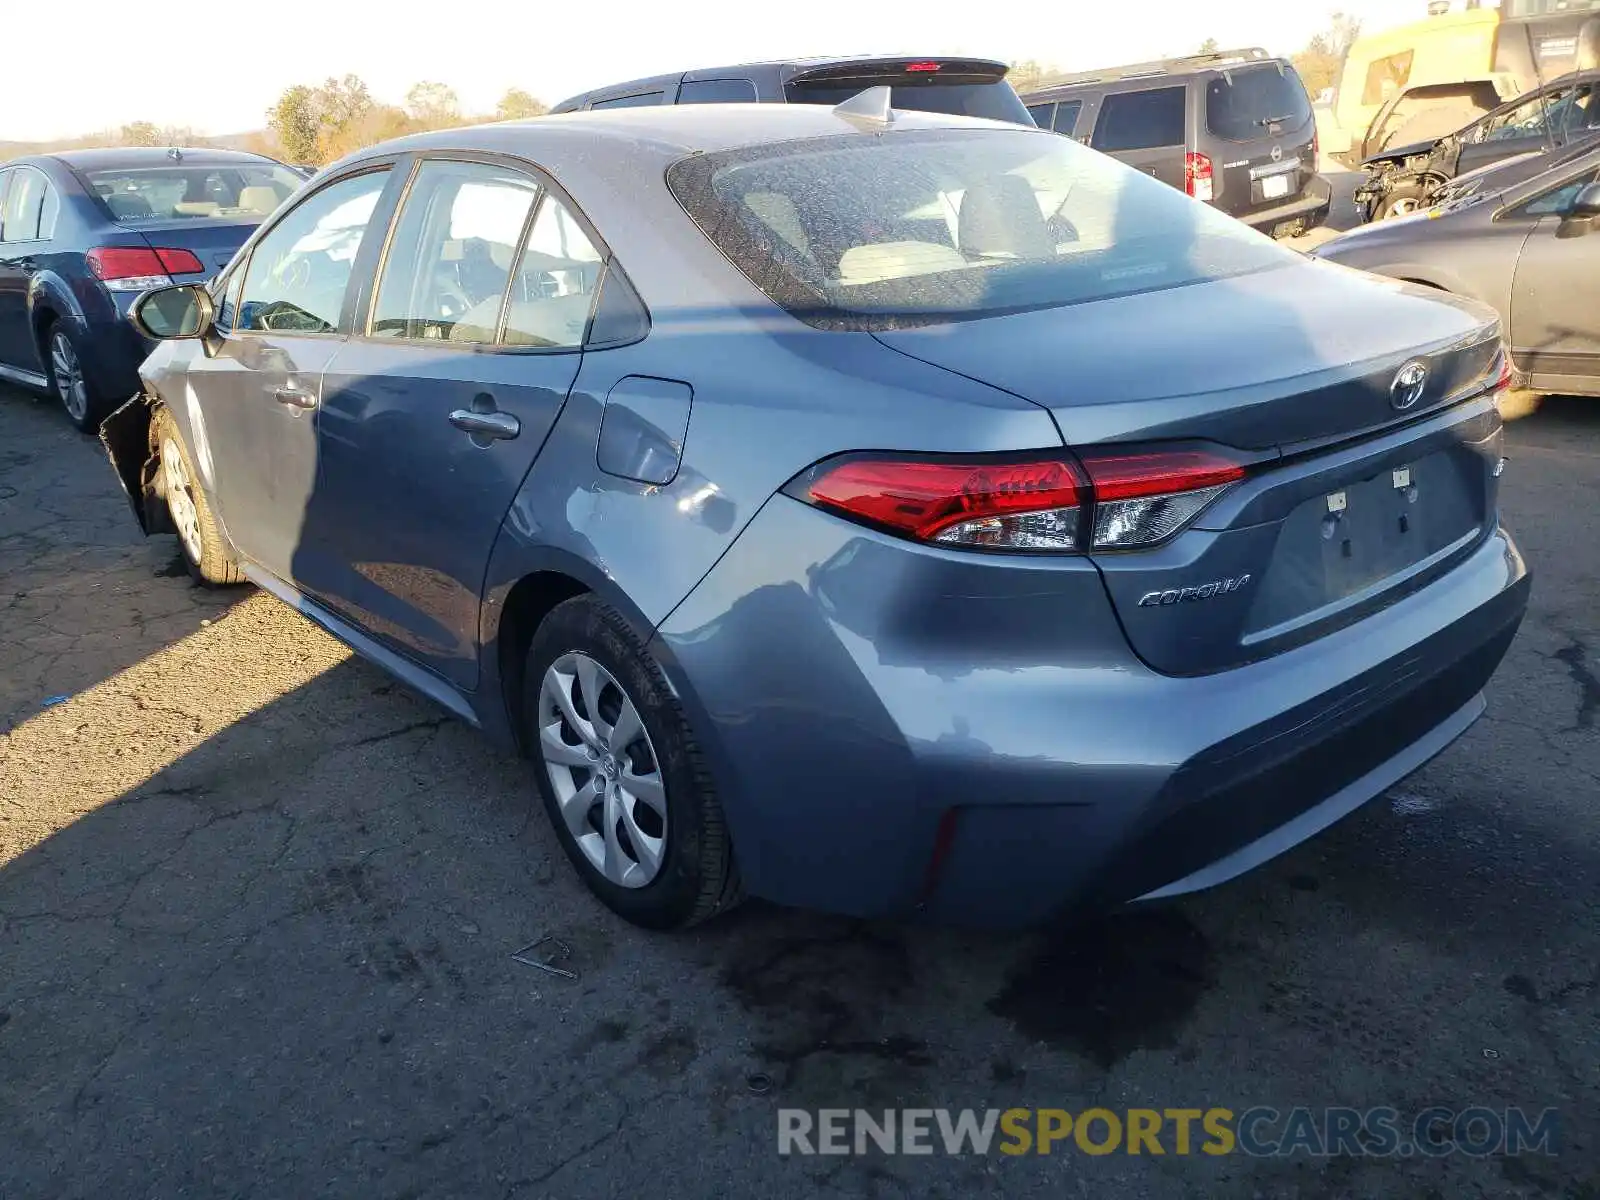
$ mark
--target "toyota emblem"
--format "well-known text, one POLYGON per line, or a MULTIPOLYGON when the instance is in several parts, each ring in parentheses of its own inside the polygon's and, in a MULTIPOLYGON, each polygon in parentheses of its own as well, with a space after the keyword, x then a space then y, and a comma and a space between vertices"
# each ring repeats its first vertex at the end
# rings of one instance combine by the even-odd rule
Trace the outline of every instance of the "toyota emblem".
POLYGON ((1419 361, 1413 361, 1405 364, 1397 373, 1390 387, 1390 401, 1393 408, 1402 411, 1411 408, 1422 398, 1425 388, 1428 374, 1426 365, 1419 361))
POLYGON ((1274 162, 1281 161, 1283 153, 1281 146, 1275 144, 1271 150, 1271 157, 1274 162))

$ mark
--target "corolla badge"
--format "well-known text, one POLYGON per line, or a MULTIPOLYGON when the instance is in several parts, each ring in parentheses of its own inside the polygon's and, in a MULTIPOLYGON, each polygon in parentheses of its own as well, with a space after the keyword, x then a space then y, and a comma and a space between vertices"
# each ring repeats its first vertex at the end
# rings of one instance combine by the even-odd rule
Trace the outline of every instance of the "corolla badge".
POLYGON ((1197 586, 1153 591, 1144 594, 1137 603, 1139 607, 1165 606, 1209 599, 1238 592, 1251 581, 1250 573, 1212 581, 1197 586))
POLYGON ((1390 386, 1390 403, 1394 409, 1403 411, 1412 407, 1420 400, 1424 392, 1428 375, 1427 367, 1421 361, 1411 361, 1400 368, 1390 386))

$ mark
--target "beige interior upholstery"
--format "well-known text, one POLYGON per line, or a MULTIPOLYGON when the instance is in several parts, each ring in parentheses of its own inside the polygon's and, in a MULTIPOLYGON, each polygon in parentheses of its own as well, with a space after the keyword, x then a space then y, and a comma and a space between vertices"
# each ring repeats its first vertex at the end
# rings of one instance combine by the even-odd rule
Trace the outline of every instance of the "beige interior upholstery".
MULTIPOLYGON (((573 294, 559 297, 513 302, 506 323, 505 344, 513 346, 576 346, 581 344, 592 301, 591 294, 573 294)), ((451 328, 450 341, 486 344, 493 341, 501 300, 497 296, 473 307, 451 328)))
POLYGON ((277 207, 280 201, 278 193, 271 187, 258 185, 245 187, 240 190, 238 207, 244 210, 265 215, 271 214, 277 207))
POLYGON ((958 242, 964 254, 1033 259, 1052 257, 1054 245, 1032 186, 1020 176, 1007 174, 985 179, 965 192, 962 198, 958 221, 958 242))
POLYGON ((962 268, 968 265, 962 254, 952 247, 935 243, 918 241, 896 241, 852 247, 841 256, 839 267, 839 283, 843 285, 864 285, 887 280, 962 268))
POLYGON ((211 201, 201 202, 184 201, 175 203, 174 208, 175 213, 179 215, 199 217, 209 217, 216 216, 220 210, 219 204, 211 201))
POLYGON ((744 195, 744 203, 761 221, 799 253, 804 255, 810 253, 809 241, 794 202, 785 194, 773 192, 752 192, 744 195))

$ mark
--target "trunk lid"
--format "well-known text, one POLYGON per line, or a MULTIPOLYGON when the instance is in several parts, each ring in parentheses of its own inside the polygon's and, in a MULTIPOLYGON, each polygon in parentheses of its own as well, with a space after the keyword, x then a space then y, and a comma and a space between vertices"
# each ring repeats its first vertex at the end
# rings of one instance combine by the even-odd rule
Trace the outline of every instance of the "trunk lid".
POLYGON ((260 220, 244 222, 197 219, 173 219, 175 220, 141 222, 129 229, 143 236, 152 247, 186 249, 195 254, 204 267, 203 274, 174 275, 175 282, 186 283, 211 278, 225 268, 237 251, 259 226, 260 220))
POLYGON ((1026 397, 1050 410, 1070 447, 1127 442, 1199 441, 1233 449, 1251 472, 1173 539, 1153 549, 1093 555, 1131 642, 1152 668, 1172 674, 1200 674, 1265 657, 1349 623, 1424 585, 1468 553, 1493 527, 1500 431, 1490 388, 1499 345, 1494 315, 1469 302, 1319 264, 1299 263, 1253 275, 997 318, 875 334, 894 350, 1026 397), (1391 398, 1398 373, 1415 360, 1427 369, 1420 395, 1401 410, 1391 398))

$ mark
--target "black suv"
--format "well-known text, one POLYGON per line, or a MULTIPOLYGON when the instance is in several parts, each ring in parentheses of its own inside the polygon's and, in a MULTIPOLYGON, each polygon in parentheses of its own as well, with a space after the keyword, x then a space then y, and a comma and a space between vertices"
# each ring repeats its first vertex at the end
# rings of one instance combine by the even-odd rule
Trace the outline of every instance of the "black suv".
POLYGON ((891 103, 896 108, 978 117, 1032 125, 1026 110, 1005 77, 1008 67, 1002 62, 981 59, 833 57, 758 63, 695 70, 613 84, 567 99, 550 110, 557 113, 640 105, 767 102, 836 105, 873 86, 891 86, 891 103))
POLYGON ((1275 237, 1292 236, 1322 224, 1328 214, 1332 188, 1319 174, 1315 118, 1303 84, 1290 63, 1252 47, 1078 73, 1022 97, 1037 125, 1074 138, 1156 177, 1275 237))

